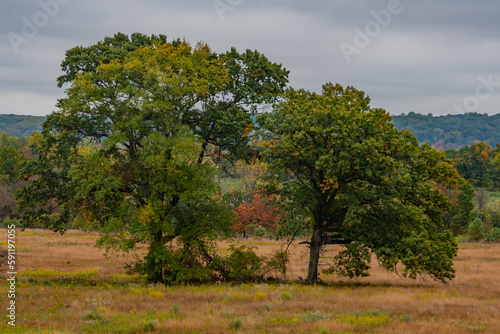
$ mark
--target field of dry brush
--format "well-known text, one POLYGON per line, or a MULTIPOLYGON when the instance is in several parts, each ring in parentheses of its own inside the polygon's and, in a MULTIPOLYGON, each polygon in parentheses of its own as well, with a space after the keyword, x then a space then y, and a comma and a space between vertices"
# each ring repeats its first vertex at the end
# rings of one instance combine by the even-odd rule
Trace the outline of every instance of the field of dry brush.
MULTIPOLYGON (((301 283, 299 277, 305 277, 307 269, 307 249, 304 245, 292 244, 290 271, 286 281, 269 283, 235 284, 216 283, 209 285, 149 286, 142 283, 139 277, 126 274, 123 265, 133 261, 133 255, 103 257, 103 251, 94 247, 98 234, 70 231, 63 235, 44 230, 18 230, 16 236, 16 255, 19 263, 16 291, 16 328, 7 325, 8 318, 4 315, 0 324, 0 332, 21 333, 310 333, 500 333, 500 244, 462 243, 455 261, 456 278, 448 284, 423 279, 415 280, 402 279, 396 275, 379 269, 374 261, 369 278, 351 280, 332 276, 321 277, 325 284, 311 286, 301 283)), ((239 242, 255 245, 259 254, 268 254, 281 245, 276 241, 251 239, 239 242)), ((2 312, 6 314, 8 287, 3 281, 0 289, 2 312)), ((0 246, 6 248, 7 229, 0 229, 0 246)), ((324 256, 335 255, 336 246, 330 246, 324 256)), ((221 251, 228 247, 224 242, 220 244, 221 251)))

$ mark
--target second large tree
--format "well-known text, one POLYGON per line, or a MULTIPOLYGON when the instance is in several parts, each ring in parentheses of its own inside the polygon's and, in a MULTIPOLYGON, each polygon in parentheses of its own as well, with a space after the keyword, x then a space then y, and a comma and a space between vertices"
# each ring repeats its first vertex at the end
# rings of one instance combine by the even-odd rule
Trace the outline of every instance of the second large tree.
POLYGON ((346 247, 336 255, 328 271, 350 277, 366 275, 373 252, 383 267, 390 270, 399 270, 403 276, 412 277, 425 274, 442 281, 453 278, 452 258, 456 255, 457 246, 450 233, 443 226, 442 213, 449 205, 447 197, 437 188, 438 184, 444 185, 460 182, 460 178, 450 162, 445 159, 443 154, 426 144, 419 146, 416 138, 408 132, 395 129, 387 112, 369 107, 369 98, 362 92, 350 87, 345 88, 339 85, 325 84, 321 95, 302 90, 290 90, 286 97, 286 101, 278 105, 272 113, 265 115, 261 120, 264 130, 263 153, 269 162, 270 177, 268 181, 268 191, 280 195, 281 201, 306 217, 310 228, 309 244, 310 248, 309 267, 307 281, 311 283, 317 282, 321 250, 328 244, 342 244, 346 247))

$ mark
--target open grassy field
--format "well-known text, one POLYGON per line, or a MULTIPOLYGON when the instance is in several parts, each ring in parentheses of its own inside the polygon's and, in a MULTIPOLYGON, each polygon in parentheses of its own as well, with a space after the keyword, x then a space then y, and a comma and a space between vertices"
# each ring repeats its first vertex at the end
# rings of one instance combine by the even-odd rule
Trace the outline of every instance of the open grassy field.
MULTIPOLYGON (((298 277, 305 277, 307 268, 307 248, 303 245, 293 245, 289 281, 265 284, 217 284, 197 286, 149 286, 142 284, 140 278, 125 274, 124 264, 133 261, 133 257, 104 257, 102 251, 93 247, 97 238, 97 234, 69 231, 63 235, 43 230, 18 230, 16 238, 16 255, 19 262, 16 291, 17 325, 14 329, 7 325, 8 285, 2 282, 0 290, 2 314, 0 326, 1 333, 262 333, 500 333, 500 244, 461 244, 455 263, 457 277, 449 285, 427 280, 405 280, 379 269, 375 262, 369 278, 352 280, 335 277, 321 277, 327 284, 311 286, 300 283, 298 277)), ((259 254, 267 254, 279 246, 278 242, 263 239, 241 241, 257 246, 259 254)), ((0 229, 0 246, 5 248, 8 230, 0 229)), ((335 254, 335 245, 326 251, 327 256, 335 254)), ((221 244, 220 248, 227 248, 228 244, 221 244)))

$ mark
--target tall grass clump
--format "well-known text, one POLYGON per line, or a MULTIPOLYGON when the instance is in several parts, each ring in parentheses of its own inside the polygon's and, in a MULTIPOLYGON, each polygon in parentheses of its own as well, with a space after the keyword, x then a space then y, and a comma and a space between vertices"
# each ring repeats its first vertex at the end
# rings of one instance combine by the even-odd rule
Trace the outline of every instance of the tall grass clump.
POLYGON ((233 320, 230 322, 230 329, 234 330, 238 330, 242 328, 243 326, 243 320, 242 318, 238 318, 233 320))

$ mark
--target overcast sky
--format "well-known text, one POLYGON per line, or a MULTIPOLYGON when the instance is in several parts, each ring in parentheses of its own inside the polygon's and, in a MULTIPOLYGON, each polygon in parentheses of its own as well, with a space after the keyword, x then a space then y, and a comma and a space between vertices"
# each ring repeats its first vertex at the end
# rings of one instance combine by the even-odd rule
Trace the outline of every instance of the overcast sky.
POLYGON ((66 50, 79 45, 88 46, 116 33, 165 34, 170 40, 180 37, 195 45, 199 40, 208 43, 214 51, 223 52, 234 46, 241 52, 247 49, 257 50, 290 70, 290 86, 320 92, 322 84, 328 82, 352 85, 368 94, 372 100, 371 106, 384 108, 392 114, 415 112, 438 115, 471 112, 495 114, 500 112, 500 2, 492 0, 404 0, 374 1, 278 0, 274 1, 242 0, 119 0, 0 0, 0 114, 46 115, 52 112, 57 99, 64 96, 64 89, 57 88, 56 79, 61 74, 60 65, 66 50))

